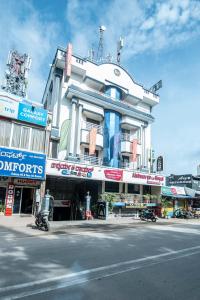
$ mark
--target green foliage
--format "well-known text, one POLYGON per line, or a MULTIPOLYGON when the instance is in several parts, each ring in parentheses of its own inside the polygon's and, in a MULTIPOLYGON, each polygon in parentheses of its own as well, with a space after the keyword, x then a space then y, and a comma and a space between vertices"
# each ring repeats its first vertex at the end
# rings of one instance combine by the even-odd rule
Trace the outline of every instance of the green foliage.
POLYGON ((0 212, 4 212, 5 210, 5 205, 1 204, 0 205, 0 212))
POLYGON ((173 202, 167 198, 166 197, 162 197, 161 200, 161 202, 162 208, 166 209, 164 208, 169 208, 173 207, 173 202))
POLYGON ((112 212, 113 208, 113 202, 115 202, 117 197, 116 198, 116 194, 112 193, 103 193, 105 194, 101 194, 100 197, 101 201, 105 201, 108 202, 108 206, 109 212, 112 212))

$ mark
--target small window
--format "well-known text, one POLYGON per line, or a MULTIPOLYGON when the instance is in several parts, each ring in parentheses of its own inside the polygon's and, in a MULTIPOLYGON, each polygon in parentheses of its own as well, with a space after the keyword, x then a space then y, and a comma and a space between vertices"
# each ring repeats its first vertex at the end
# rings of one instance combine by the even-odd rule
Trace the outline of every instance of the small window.
POLYGON ((13 128, 12 143, 12 147, 23 149, 28 149, 29 147, 30 129, 29 127, 26 127, 19 124, 13 124, 13 128))
POLYGON ((0 145, 3 146, 9 146, 10 140, 11 128, 12 124, 9 122, 2 120, 0 120, 0 145))
POLYGON ((107 182, 106 180, 105 185, 105 192, 108 192, 119 193, 119 183, 117 182, 107 182))
POLYGON ((33 151, 40 152, 44 152, 45 137, 45 133, 44 130, 36 129, 37 128, 32 128, 31 143, 31 150, 33 151))
POLYGON ((136 184, 128 184, 128 193, 133 194, 139 194, 140 192, 140 185, 136 184))
MULTIPOLYGON (((85 156, 89 156, 89 148, 84 148, 84 154, 85 156)), ((99 155, 99 151, 97 150, 95 150, 95 154, 93 156, 97 157, 98 159, 99 155)))
POLYGON ((92 123, 93 124, 100 125, 100 121, 91 119, 92 118, 86 118, 86 122, 92 123))

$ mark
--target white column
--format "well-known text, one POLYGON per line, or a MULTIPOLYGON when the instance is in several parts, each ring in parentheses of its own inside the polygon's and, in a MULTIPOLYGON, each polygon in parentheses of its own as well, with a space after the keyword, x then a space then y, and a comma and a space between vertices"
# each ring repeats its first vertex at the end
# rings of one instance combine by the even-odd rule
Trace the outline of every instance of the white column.
POLYGON ((77 137, 76 144, 76 155, 79 156, 80 156, 80 147, 81 131, 81 127, 82 117, 82 113, 83 105, 79 104, 78 111, 78 123, 76 137, 77 137))
POLYGON ((54 82, 53 91, 53 117, 52 126, 55 127, 59 127, 58 120, 58 115, 59 107, 58 107, 60 104, 59 98, 60 96, 60 76, 59 76, 56 74, 54 82))
POLYGON ((75 133, 76 117, 76 107, 77 101, 73 99, 72 100, 72 106, 71 121, 71 125, 70 146, 69 154, 74 155, 74 147, 75 137, 75 133))

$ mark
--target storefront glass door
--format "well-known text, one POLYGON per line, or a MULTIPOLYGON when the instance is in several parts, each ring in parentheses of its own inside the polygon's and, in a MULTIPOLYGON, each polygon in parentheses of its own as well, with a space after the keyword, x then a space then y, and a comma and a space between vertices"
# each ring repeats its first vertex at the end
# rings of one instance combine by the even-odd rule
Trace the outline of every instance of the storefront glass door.
POLYGON ((21 206, 22 192, 22 188, 17 188, 16 186, 15 191, 14 198, 13 213, 19 214, 20 212, 21 206))

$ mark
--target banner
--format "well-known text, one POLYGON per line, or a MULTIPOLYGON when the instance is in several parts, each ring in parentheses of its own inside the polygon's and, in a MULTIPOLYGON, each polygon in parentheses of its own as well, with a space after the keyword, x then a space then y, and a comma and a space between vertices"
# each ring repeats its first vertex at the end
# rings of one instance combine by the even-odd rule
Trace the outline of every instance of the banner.
POLYGON ((72 44, 69 43, 67 47, 67 49, 65 59, 65 70, 64 68, 65 82, 71 75, 71 71, 72 55, 72 44))
POLYGON ((163 157, 161 156, 160 155, 157 159, 157 171, 159 172, 163 171, 163 157))
POLYGON ((89 155, 91 155, 95 154, 96 144, 96 138, 97 132, 97 128, 93 127, 90 131, 89 136, 89 155))
POLYGON ((12 210, 14 199, 14 187, 13 183, 9 183, 7 190, 6 196, 6 200, 5 215, 7 216, 11 216, 12 214, 12 210))
POLYGON ((138 140, 137 139, 133 139, 132 144, 132 162, 136 162, 137 160, 137 146, 138 140))
POLYGON ((23 151, 0 147, 0 176, 17 177, 22 178, 37 179, 44 180, 45 178, 45 173, 46 155, 23 151))
POLYGON ((116 180, 118 181, 123 180, 123 170, 109 169, 108 170, 104 170, 105 177, 108 179, 116 180))

